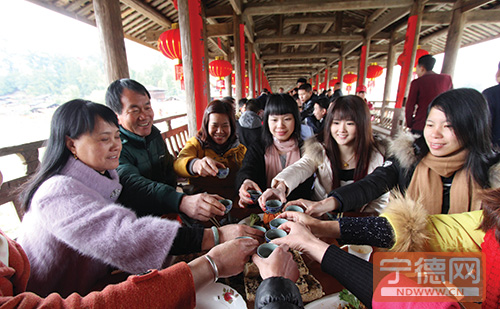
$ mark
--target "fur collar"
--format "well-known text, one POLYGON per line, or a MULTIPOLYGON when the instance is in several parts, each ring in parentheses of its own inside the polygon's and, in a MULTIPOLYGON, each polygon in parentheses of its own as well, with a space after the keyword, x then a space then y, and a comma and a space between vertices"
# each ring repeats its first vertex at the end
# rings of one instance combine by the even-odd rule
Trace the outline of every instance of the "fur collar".
POLYGON ((401 165, 404 169, 408 169, 416 163, 417 163, 417 158, 415 154, 413 145, 418 136, 408 133, 402 132, 394 139, 389 142, 388 153, 391 156, 395 156, 399 160, 401 165))
POLYGON ((326 156, 326 152, 324 147, 322 143, 319 142, 315 136, 312 137, 304 141, 304 144, 302 148, 302 152, 306 155, 313 160, 314 163, 318 166, 324 163, 326 156))

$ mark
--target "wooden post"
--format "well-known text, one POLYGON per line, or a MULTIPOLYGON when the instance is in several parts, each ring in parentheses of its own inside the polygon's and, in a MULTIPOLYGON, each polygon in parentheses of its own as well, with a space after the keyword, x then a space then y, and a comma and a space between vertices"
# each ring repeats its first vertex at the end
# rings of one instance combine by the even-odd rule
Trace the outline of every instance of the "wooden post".
POLYGON ((254 83, 255 85, 254 78, 254 73, 253 71, 255 56, 253 52, 253 45, 250 41, 247 45, 248 53, 248 67, 247 69, 249 81, 248 92, 248 94, 250 98, 254 98, 254 83))
POLYGON ((258 90, 257 97, 259 96, 262 90, 262 75, 261 64, 259 61, 258 68, 258 80, 257 84, 258 86, 258 90))
POLYGON ((340 84, 341 90, 343 87, 343 81, 344 69, 344 65, 346 58, 344 55, 341 55, 340 60, 338 64, 338 77, 340 84))
POLYGON ((236 89, 235 94, 235 99, 237 103, 243 97, 243 86, 244 70, 242 70, 242 66, 244 69, 244 59, 241 58, 241 40, 240 33, 241 15, 233 14, 233 27, 234 49, 234 61, 235 81, 235 85, 236 89))
POLYGON ((408 22, 405 45, 404 46, 405 60, 404 58, 399 82, 395 108, 394 112, 391 132, 391 136, 394 136, 398 133, 401 122, 402 108, 404 100, 407 96, 413 72, 412 71, 415 59, 421 25, 424 4, 424 0, 416 0, 413 5, 408 22))
POLYGON ((394 45, 396 34, 395 30, 391 34, 391 38, 388 49, 388 53, 386 67, 386 77, 384 89, 383 103, 382 110, 382 114, 387 104, 390 99, 391 88, 393 73, 395 62, 395 49, 394 45))
POLYGON ((203 11, 203 6, 200 0, 178 0, 179 11, 179 26, 181 38, 181 44, 187 109, 189 135, 192 136, 196 133, 197 129, 201 127, 202 118, 210 97, 206 62, 208 60, 205 56, 205 41, 203 27, 203 16, 199 13, 203 11))
POLYGON ((329 70, 327 66, 325 69, 325 89, 326 91, 329 87, 329 78, 330 80, 329 74, 329 70))
POLYGON ((459 0, 454 5, 452 17, 450 25, 449 24, 447 39, 445 49, 445 53, 441 73, 445 73, 451 75, 453 79, 455 66, 459 50, 465 22, 465 17, 462 11, 463 0, 459 0))
POLYGON ((129 78, 129 73, 125 47, 124 38, 121 15, 120 4, 119 0, 95 0, 93 3, 96 21, 96 25, 99 33, 100 45, 108 83, 110 83, 118 79, 125 78, 129 78))

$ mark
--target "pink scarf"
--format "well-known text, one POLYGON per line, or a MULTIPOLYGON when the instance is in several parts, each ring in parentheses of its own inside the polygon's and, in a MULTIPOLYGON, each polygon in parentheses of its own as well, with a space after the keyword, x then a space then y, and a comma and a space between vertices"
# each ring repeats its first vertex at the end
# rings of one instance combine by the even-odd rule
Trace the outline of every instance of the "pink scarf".
POLYGON ((267 148, 264 155, 265 161, 267 182, 267 186, 269 189, 272 180, 277 174, 283 170, 281 162, 279 153, 286 153, 286 162, 285 167, 287 167, 300 159, 300 152, 296 138, 292 138, 287 141, 281 142, 274 138, 274 144, 267 148))

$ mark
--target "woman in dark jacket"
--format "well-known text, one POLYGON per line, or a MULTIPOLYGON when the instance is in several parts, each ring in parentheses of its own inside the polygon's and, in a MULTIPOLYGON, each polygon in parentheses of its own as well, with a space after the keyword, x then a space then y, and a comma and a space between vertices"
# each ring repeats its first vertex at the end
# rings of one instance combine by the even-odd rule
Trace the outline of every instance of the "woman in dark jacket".
MULTIPOLYGON (((261 143, 255 143, 249 147, 246 153, 241 167, 236 178, 236 187, 239 188, 240 208, 254 203, 250 198, 249 190, 257 190, 261 192, 270 186, 272 178, 278 174, 281 170, 299 160, 302 155, 300 148, 303 145, 300 137, 301 127, 299 112, 297 104, 292 97, 286 94, 274 94, 269 96, 266 104, 264 116, 264 125, 261 143)), ((311 195, 312 176, 290 194, 290 199, 299 198, 307 198, 311 195)))
POLYGON ((289 202, 307 207, 306 213, 317 216, 333 210, 345 212, 354 210, 396 187, 404 194, 414 200, 421 199, 424 207, 430 214, 458 213, 481 209, 478 194, 482 189, 491 187, 493 179, 497 173, 498 154, 492 148, 487 104, 483 96, 475 90, 463 88, 448 91, 436 97, 429 107, 423 136, 415 140, 413 136, 403 134, 393 142, 389 150, 390 156, 382 166, 366 177, 350 185, 341 187, 332 191, 327 199, 316 203, 304 200, 289 202))

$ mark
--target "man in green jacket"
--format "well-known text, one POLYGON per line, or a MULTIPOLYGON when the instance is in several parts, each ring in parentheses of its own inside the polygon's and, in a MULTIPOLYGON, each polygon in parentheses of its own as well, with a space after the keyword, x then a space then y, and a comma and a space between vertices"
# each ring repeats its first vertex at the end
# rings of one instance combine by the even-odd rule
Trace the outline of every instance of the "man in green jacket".
POLYGON ((223 198, 213 194, 186 195, 175 190, 177 177, 173 169, 173 157, 169 152, 159 130, 153 124, 154 114, 150 100, 150 94, 142 84, 130 79, 119 79, 110 84, 106 93, 106 103, 117 115, 120 126, 120 134, 123 146, 119 161, 118 171, 123 188, 120 200, 124 205, 135 210, 138 215, 161 215, 171 213, 184 213, 191 218, 202 221, 207 221, 216 215, 223 215, 225 207, 218 201, 223 198), (134 194, 141 190, 143 194, 134 194))

